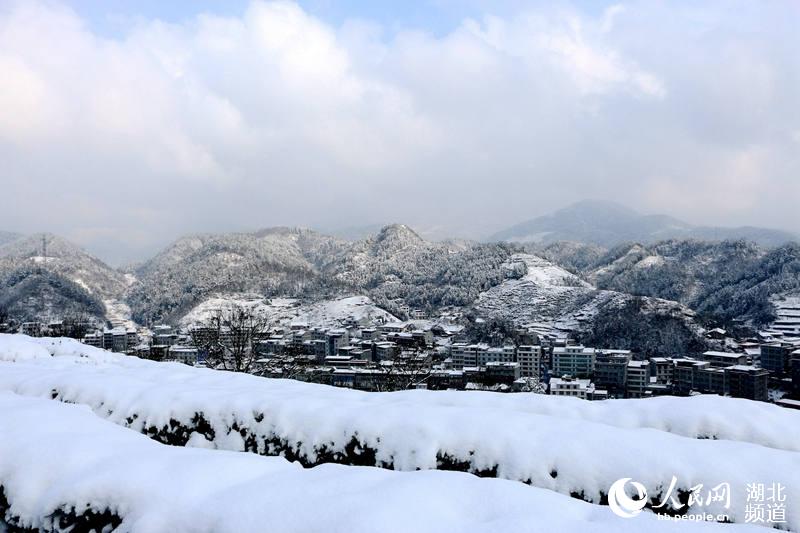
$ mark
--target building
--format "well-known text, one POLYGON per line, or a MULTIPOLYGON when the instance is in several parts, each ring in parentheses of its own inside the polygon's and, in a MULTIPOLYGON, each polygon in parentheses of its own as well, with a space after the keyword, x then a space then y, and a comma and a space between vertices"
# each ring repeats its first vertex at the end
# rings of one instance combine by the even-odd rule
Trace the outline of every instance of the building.
POLYGON ((663 357, 654 357, 649 359, 650 363, 651 377, 655 377, 655 382, 659 384, 668 384, 673 381, 674 371, 674 364, 672 359, 663 357))
POLYGON ((443 369, 432 371, 428 379, 428 388, 432 390, 446 390, 450 389, 463 390, 466 384, 464 378, 464 374, 463 370, 443 369))
POLYGON ((175 345, 169 347, 167 356, 166 356, 165 360, 183 363, 189 365, 193 365, 198 362, 198 350, 195 348, 175 345))
POLYGON ((101 348, 103 347, 103 333, 99 332, 90 333, 86 334, 82 340, 83 343, 94 347, 101 348))
POLYGON ((747 365, 737 365, 725 369, 728 381, 729 392, 732 397, 745 398, 753 400, 764 401, 768 401, 768 383, 769 371, 765 369, 747 365))
POLYGON ((481 344, 453 343, 450 348, 450 356, 454 368, 474 367, 478 366, 478 353, 486 350, 488 346, 481 344))
POLYGON ((699 361, 692 359, 676 359, 674 361, 673 390, 674 395, 687 396, 694 390, 694 380, 696 369, 710 367, 710 363, 705 361, 699 361))
POLYGON ((646 388, 649 383, 650 371, 649 362, 645 361, 629 361, 626 366, 626 378, 625 385, 626 397, 631 398, 640 398, 644 397, 646 388))
POLYGON ((791 366, 792 386, 792 390, 795 397, 800 398, 800 350, 797 350, 791 353, 791 366))
POLYGON ((610 397, 618 397, 625 395, 626 383, 626 370, 631 356, 630 352, 627 353, 611 352, 598 352, 596 357, 594 373, 594 381, 597 386, 606 389, 610 397))
POLYGON ((727 376, 725 369, 714 367, 710 365, 704 366, 699 365, 695 366, 694 381, 693 389, 697 392, 712 394, 725 395, 728 389, 727 376))
POLYGON ((522 377, 540 377, 540 370, 542 350, 541 346, 537 345, 522 345, 517 348, 517 362, 519 363, 520 375, 522 377))
POLYGON ((513 382, 520 378, 520 373, 519 364, 515 362, 492 361, 487 363, 483 369, 483 383, 487 385, 505 384, 511 386, 513 382))
POLYGON ((709 362, 712 366, 720 368, 735 365, 745 365, 748 363, 746 354, 741 354, 716 351, 708 351, 703 353, 703 360, 709 362))
POLYGON ((501 347, 494 347, 490 348, 486 347, 476 352, 478 366, 485 366, 489 363, 497 362, 508 363, 514 363, 516 360, 516 351, 514 346, 505 346, 501 347))
POLYGON ((590 399, 594 392, 594 386, 589 379, 577 379, 569 376, 565 376, 561 378, 551 378, 549 384, 549 394, 556 396, 563 396, 576 397, 582 399, 590 399))
POLYGON ((331 329, 325 335, 327 344, 326 355, 330 356, 338 354, 339 347, 340 348, 348 345, 350 341, 348 332, 344 329, 331 329))
POLYGON ((782 375, 790 370, 790 356, 791 352, 790 347, 779 343, 771 343, 767 344, 762 344, 760 348, 760 357, 761 367, 777 375, 782 375))
POLYGON ((566 346, 553 348, 552 363, 553 375, 558 376, 570 375, 579 378, 590 378, 594 373, 596 351, 592 348, 586 348, 580 345, 570 345, 566 346))
POLYGON ((43 324, 37 321, 23 322, 20 327, 20 333, 33 337, 40 337, 42 334, 43 324))

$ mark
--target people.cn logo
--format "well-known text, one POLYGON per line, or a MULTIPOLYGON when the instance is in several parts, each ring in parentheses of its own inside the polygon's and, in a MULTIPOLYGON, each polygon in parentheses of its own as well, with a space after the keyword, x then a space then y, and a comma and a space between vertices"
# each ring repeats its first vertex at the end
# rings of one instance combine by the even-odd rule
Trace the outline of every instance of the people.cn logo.
POLYGON ((609 489, 608 498, 609 506, 614 514, 623 518, 632 518, 640 513, 647 502, 647 492, 644 486, 640 483, 635 481, 631 481, 631 478, 623 478, 614 482, 609 489), (635 500, 626 494, 625 487, 628 482, 635 488, 638 494, 638 499, 635 500))

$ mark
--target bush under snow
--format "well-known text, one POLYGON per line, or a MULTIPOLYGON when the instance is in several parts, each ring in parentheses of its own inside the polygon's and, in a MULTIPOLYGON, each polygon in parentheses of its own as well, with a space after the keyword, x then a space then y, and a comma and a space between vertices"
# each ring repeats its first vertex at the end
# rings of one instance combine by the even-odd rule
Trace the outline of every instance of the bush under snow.
MULTIPOLYGON (((374 468, 325 465, 306 470, 284 459, 231 452, 165 446, 94 416, 88 408, 2 392, 0 401, 0 530, 7 526, 49 531, 100 529, 157 533, 183 531, 246 532, 269 531, 290 532, 491 532, 495 531, 566 532, 608 532, 669 531, 677 527, 646 513, 631 521, 616 517, 609 510, 548 491, 502 480, 483 480, 460 472, 395 472, 374 468)), ((686 531, 713 531, 733 527, 712 523, 687 523, 677 526, 686 531)), ((757 529, 737 526, 742 533, 757 529)))
POLYGON ((800 529, 800 512, 790 504, 800 491, 800 413, 762 403, 711 396, 593 402, 529 394, 506 395, 483 393, 410 391, 395 393, 367 393, 285 380, 274 380, 139 360, 98 350, 67 339, 50 340, 0 335, 0 383, 0 390, 88 405, 98 416, 148 435, 160 442, 284 456, 309 467, 328 461, 352 465, 374 465, 399 470, 451 469, 514 480, 599 504, 613 482, 627 476, 643 484, 654 501, 660 501, 673 475, 682 491, 701 483, 708 488, 727 481, 732 489, 730 510, 714 502, 698 511, 729 514, 735 522, 744 522, 747 483, 784 483, 790 502, 786 510, 789 528, 800 529))

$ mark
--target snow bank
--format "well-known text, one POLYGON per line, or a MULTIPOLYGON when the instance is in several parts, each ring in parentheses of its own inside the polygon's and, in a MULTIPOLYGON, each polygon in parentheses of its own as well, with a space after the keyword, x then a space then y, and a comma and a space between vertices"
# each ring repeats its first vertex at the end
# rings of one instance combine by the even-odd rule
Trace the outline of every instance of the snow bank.
POLYGON ((257 531, 304 532, 436 532, 499 531, 560 532, 717 531, 748 532, 757 528, 709 523, 675 523, 658 520, 647 511, 632 519, 617 518, 608 507, 594 506, 569 497, 507 481, 482 479, 456 472, 393 472, 374 468, 325 465, 306 470, 281 458, 208 450, 165 446, 95 417, 87 408, 0 392, 0 483, 6 503, 0 497, 0 529, 7 525, 48 530, 62 530, 77 524, 123 531, 148 532, 190 531, 241 532, 257 531))
MULTIPOLYGON (((790 500, 800 501, 800 413, 763 403, 712 396, 598 402, 527 394, 505 395, 485 393, 414 391, 395 393, 367 393, 285 380, 274 380, 140 360, 99 351, 87 352, 67 340, 49 342, 2 335, 0 339, 0 359, 6 359, 5 344, 31 343, 32 349, 46 345, 57 356, 0 363, 0 390, 85 404, 100 416, 169 444, 210 446, 220 449, 252 451, 264 455, 282 455, 308 466, 329 462, 353 465, 375 465, 398 470, 449 469, 514 480, 594 502, 602 502, 612 482, 627 476, 643 484, 657 503, 674 475, 678 490, 729 482, 732 494, 730 511, 715 502, 701 510, 714 513, 729 512, 735 521, 744 521, 747 483, 784 483, 790 500)), ((789 526, 800 530, 800 510, 787 506, 789 526)))

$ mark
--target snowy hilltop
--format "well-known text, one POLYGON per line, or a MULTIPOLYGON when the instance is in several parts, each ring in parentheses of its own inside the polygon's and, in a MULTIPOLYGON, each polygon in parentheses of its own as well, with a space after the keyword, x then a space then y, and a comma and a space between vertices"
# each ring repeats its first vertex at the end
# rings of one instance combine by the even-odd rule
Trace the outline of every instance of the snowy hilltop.
POLYGON ((516 324, 528 326, 543 334, 565 335, 569 332, 584 332, 586 342, 611 347, 630 348, 631 339, 621 331, 614 331, 614 335, 603 337, 601 328, 616 317, 631 311, 632 319, 622 324, 629 332, 641 327, 655 330, 667 328, 678 331, 672 344, 662 336, 650 346, 644 343, 650 353, 679 353, 695 338, 699 338, 702 330, 694 320, 694 313, 688 308, 676 302, 655 298, 636 298, 624 292, 597 289, 588 282, 548 261, 530 254, 515 254, 505 265, 506 269, 527 272, 521 278, 508 280, 480 294, 475 306, 478 313, 483 317, 508 320, 516 324))

